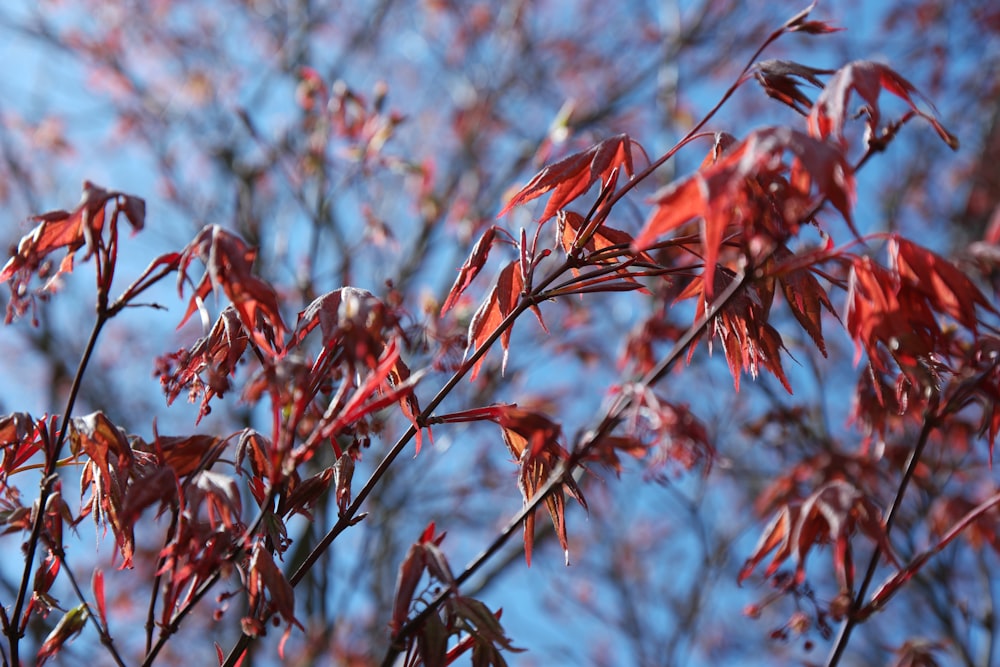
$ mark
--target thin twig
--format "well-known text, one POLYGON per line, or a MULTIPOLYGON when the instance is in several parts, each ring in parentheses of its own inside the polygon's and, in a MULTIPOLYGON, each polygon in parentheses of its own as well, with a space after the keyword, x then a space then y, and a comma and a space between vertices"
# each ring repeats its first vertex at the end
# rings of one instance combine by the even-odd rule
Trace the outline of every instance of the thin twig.
POLYGON ((43 526, 46 505, 51 495, 54 484, 57 478, 55 474, 56 466, 67 435, 71 416, 82 385, 83 378, 101 331, 107 320, 106 312, 99 311, 73 380, 59 431, 55 436, 55 443, 45 452, 46 463, 42 478, 40 493, 30 535, 25 548, 24 567, 17 597, 12 612, 9 638, 10 642, 11 664, 19 665, 19 641, 23 634, 19 627, 19 620, 26 598, 27 590, 32 578, 33 565, 43 526))
MULTIPOLYGON (((835 667, 843 656, 853 630, 859 621, 857 611, 862 608, 867 589, 873 579, 882 554, 881 546, 876 543, 864 577, 855 596, 850 610, 841 626, 827 662, 827 667, 835 667)), ((910 454, 894 498, 889 508, 885 522, 885 532, 887 539, 902 503, 903 498, 931 434, 937 423, 936 419, 928 413, 924 417, 923 425, 916 444, 910 454)))
POLYGON ((62 571, 66 574, 77 597, 86 609, 88 619, 96 628, 103 643, 119 667, 126 667, 126 664, 115 647, 108 627, 104 625, 102 619, 93 610, 87 600, 72 570, 66 561, 65 554, 61 546, 51 545, 56 556, 61 562, 62 571))
MULTIPOLYGON (((631 404, 632 398, 623 395, 607 412, 597 427, 588 433, 586 440, 571 453, 569 459, 555 468, 548 479, 538 491, 509 522, 493 541, 455 579, 454 586, 444 590, 403 626, 396 635, 382 662, 382 667, 390 667, 403 649, 405 640, 424 624, 427 618, 439 608, 452 593, 473 575, 496 554, 522 525, 525 519, 533 514, 549 496, 570 479, 575 469, 586 459, 593 447, 612 431, 631 404)), ((646 385, 654 384, 667 374, 694 341, 700 336, 716 313, 727 305, 746 283, 746 273, 740 273, 726 288, 699 319, 678 339, 668 355, 640 381, 646 385)))

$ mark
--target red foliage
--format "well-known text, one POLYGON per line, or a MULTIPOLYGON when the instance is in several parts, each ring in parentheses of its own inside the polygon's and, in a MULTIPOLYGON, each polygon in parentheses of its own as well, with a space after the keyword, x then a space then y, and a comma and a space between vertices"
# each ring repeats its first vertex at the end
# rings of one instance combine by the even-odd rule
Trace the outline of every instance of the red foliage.
MULTIPOLYGON (((721 100, 754 78, 769 97, 801 114, 798 124, 764 127, 744 136, 705 131, 718 106, 644 170, 635 170, 636 141, 623 132, 545 166, 508 199, 497 217, 548 194, 541 216, 524 228, 489 227, 472 192, 500 192, 482 156, 510 149, 488 131, 508 122, 487 94, 454 111, 452 132, 463 150, 460 168, 438 184, 435 173, 447 156, 404 156, 387 149, 405 115, 387 108, 387 84, 362 96, 343 81, 328 85, 317 67, 296 60, 281 67, 294 73, 293 122, 274 139, 253 112, 240 108, 231 124, 253 140, 253 149, 211 148, 236 185, 235 230, 206 224, 182 250, 159 255, 115 301, 109 295, 118 262, 118 221, 123 216, 135 232, 145 227, 145 200, 88 183, 76 209, 39 214, 0 272, 11 288, 7 322, 53 294, 83 248, 96 270, 96 322, 71 383, 53 371, 51 394, 63 402, 62 417, 15 412, 0 418, 0 530, 23 536, 24 575, 0 619, 12 665, 32 617, 68 608, 36 649, 39 664, 51 658, 90 623, 117 664, 123 664, 110 629, 118 610, 100 568, 94 568, 89 594, 77 583, 75 555, 68 563, 65 529, 88 515, 113 538, 119 565, 151 575, 145 665, 223 580, 216 618, 238 594, 242 635, 224 665, 243 659, 249 642, 284 624, 279 656, 294 628, 315 636, 305 609, 329 604, 325 588, 297 606, 296 587, 319 570, 332 543, 372 512, 390 547, 401 534, 389 507, 371 499, 389 484, 410 441, 419 454, 424 428, 467 422, 494 422, 515 465, 523 508, 464 571, 453 571, 432 520, 400 562, 391 609, 379 610, 390 635, 384 664, 447 665, 470 653, 473 665, 502 665, 514 647, 493 611, 463 587, 521 526, 526 564, 534 557, 536 511, 544 503, 568 565, 567 494, 588 510, 581 473, 596 463, 625 478, 632 458, 700 518, 702 495, 690 497, 670 477, 701 467, 703 485, 751 471, 724 501, 773 516, 735 578, 744 583, 763 561, 776 598, 795 595, 797 608, 771 638, 830 633, 829 617, 845 623, 831 666, 855 624, 868 620, 961 534, 971 550, 1000 549, 1000 494, 954 485, 984 478, 986 455, 971 445, 978 436, 992 447, 1000 430, 1000 351, 994 299, 965 267, 894 232, 862 238, 855 224, 857 183, 866 165, 913 118, 923 118, 953 150, 959 144, 914 86, 889 66, 860 60, 833 72, 788 60, 757 60, 785 33, 826 34, 836 29, 809 17, 812 5, 770 34, 721 100), (105 324, 138 302, 137 296, 175 271, 182 312, 179 330, 198 312, 204 336, 157 360, 156 371, 169 407, 183 391, 199 406, 195 432, 142 438, 108 416, 125 409, 85 390, 105 324), (845 355, 828 330, 842 325, 863 365, 859 383, 847 382, 856 432, 830 434, 822 388, 808 407, 766 391, 725 414, 706 385, 688 386, 687 376, 654 389, 684 358, 692 364, 699 340, 721 345, 734 385, 767 370, 792 394, 781 354, 812 355, 816 379, 845 355), (351 286, 371 244, 382 250, 398 237, 377 206, 385 171, 414 193, 416 264, 389 261, 368 290, 351 286), (413 275, 441 251, 441 230, 451 224, 476 240, 447 294, 414 296, 413 275), (287 230, 262 215, 261 192, 286 185, 309 215, 311 236, 286 242, 287 230), (715 141, 697 171, 659 187, 647 208, 625 198, 653 181, 679 150, 704 137, 715 141), (545 330, 540 305, 551 302, 559 325, 549 340, 527 342, 506 382, 514 324, 529 308, 545 330), (372 184, 358 205, 367 226, 340 228, 339 180, 372 184), (522 391, 567 384, 566 396, 524 407, 497 401, 503 390, 522 391), (925 527, 930 541, 904 560, 891 546, 899 528, 925 527), (492 255, 501 268, 467 323, 469 291, 492 255), (261 239, 303 257, 291 273, 258 271, 271 249, 261 239), (911 483, 932 499, 929 514, 897 521, 911 483), (31 469, 41 471, 39 496, 24 503, 12 481, 31 469), (77 473, 83 499, 77 516, 61 494, 64 471, 77 473), (828 204, 856 241, 837 249, 824 211, 828 204), (552 350, 572 352, 581 363, 564 379, 546 357, 552 350), (609 380, 593 366, 616 355, 635 377, 609 380), (205 416, 226 399, 239 403, 223 432, 205 416), (889 120, 878 102, 883 89, 906 103, 904 116, 889 120), (830 546, 829 572, 807 571, 811 555, 830 546), (467 325, 465 360, 446 363, 455 339, 467 325), (331 238, 341 263, 330 272, 318 244, 331 238), (488 350, 500 344, 500 373, 482 372, 488 350), (727 427, 743 436, 748 454, 724 442, 727 427), (892 570, 873 595, 868 592, 877 565, 892 570), (440 380, 430 400, 416 398, 427 376, 440 380), (886 260, 855 248, 886 240, 886 260), (859 544, 871 561, 860 582, 855 571, 859 544), (862 119, 864 144, 853 148, 850 124, 862 119), (208 296, 226 301, 210 329, 208 296), (575 418, 582 422, 569 447, 562 429, 575 418), (156 547, 145 546, 147 524, 157 526, 156 547), (292 275, 295 285, 279 285, 263 276, 292 275), (59 604, 61 590, 71 590, 80 604, 59 604), (317 289, 318 277, 333 276, 335 290, 317 289), (358 243, 354 237, 374 230, 379 243, 358 243), (77 405, 104 406, 81 417, 77 405), (310 530, 297 534, 296 514, 310 530), (843 320, 834 304, 843 292, 843 320), (284 320, 298 310, 293 330, 284 320)), ((126 30, 101 41, 68 40, 72 47, 110 64, 117 84, 137 94, 120 53, 126 30)), ((555 121, 536 158, 598 122, 606 107, 577 111, 570 103, 555 121)), ((489 11, 436 2, 424 6, 428 22, 444 16, 459 23, 461 40, 474 40, 489 28, 489 11)), ((494 471, 487 455, 452 473, 463 494, 491 491, 494 471)), ((968 254, 987 279, 997 277, 996 226, 968 254)), ((896 650, 897 664, 933 664, 938 646, 911 639, 896 650)), ((610 569, 628 600, 632 551, 622 540, 610 569)), ((519 11, 503 19, 527 45, 530 31, 519 11)), ((615 78, 615 103, 630 99, 629 87, 615 78)), ((702 530, 705 572, 715 564, 702 530)), ((518 170, 531 161, 531 149, 514 163, 518 170)), ((128 366, 116 350, 107 365, 128 366)), ((354 555, 364 568, 374 549, 354 555)))
POLYGON ((657 207, 634 242, 636 249, 648 249, 662 236, 695 219, 701 219, 701 238, 704 256, 706 294, 711 298, 714 288, 714 274, 721 247, 728 231, 733 227, 741 229, 747 244, 761 238, 768 246, 783 243, 795 233, 818 202, 829 201, 841 214, 854 232, 851 210, 854 198, 854 173, 842 152, 832 145, 790 128, 769 128, 756 131, 743 141, 725 150, 720 158, 688 178, 666 187, 653 197, 657 207), (790 164, 784 163, 785 152, 793 156, 790 164))
POLYGON ((626 133, 602 141, 583 152, 574 154, 546 167, 541 171, 509 200, 497 217, 502 217, 513 208, 552 191, 552 193, 539 221, 543 223, 555 216, 558 211, 587 192, 596 181, 603 183, 612 179, 620 168, 630 177, 634 174, 632 153, 634 142, 626 133))

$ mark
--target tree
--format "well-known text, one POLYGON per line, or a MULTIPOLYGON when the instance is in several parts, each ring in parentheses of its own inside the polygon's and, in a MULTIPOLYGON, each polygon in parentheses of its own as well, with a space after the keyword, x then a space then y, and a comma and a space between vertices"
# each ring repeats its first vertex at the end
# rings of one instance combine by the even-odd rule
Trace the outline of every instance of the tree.
POLYGON ((0 275, 12 288, 7 314, 25 358, 6 361, 7 377, 41 378, 2 398, 15 405, 0 422, 5 541, 24 544, 17 568, 3 571, 5 662, 87 655, 146 665, 217 654, 224 665, 240 660, 404 664, 501 664, 551 652, 571 664, 811 660, 819 642, 830 649, 826 664, 991 662, 997 491, 990 465, 998 418, 995 186, 987 169, 995 126, 981 120, 985 148, 967 165, 946 156, 969 131, 930 97, 991 117, 997 98, 967 84, 978 72, 934 42, 938 22, 997 26, 986 2, 945 17, 933 3, 903 3, 879 17, 902 38, 926 31, 912 62, 933 74, 926 98, 901 67, 823 52, 830 64, 800 57, 843 37, 837 22, 812 9, 753 22, 723 2, 675 10, 637 1, 613 17, 623 29, 608 31, 598 3, 577 7, 593 21, 569 22, 561 3, 373 3, 325 9, 306 3, 154 3, 151 7, 80 2, 6 14, 6 29, 87 72, 107 108, 89 109, 132 174, 109 190, 87 180, 76 208, 39 213, 62 186, 60 163, 105 173, 117 164, 107 143, 98 154, 55 115, 30 123, 8 115, 3 144, 7 202, 34 214, 0 275), (950 261, 927 230, 961 207, 940 183, 961 170, 976 175, 963 208, 974 224, 950 261), (574 631, 556 642, 525 633, 554 613, 574 619, 574 631), (527 590, 536 593, 528 625, 510 612, 527 590), (592 623, 610 640, 580 641, 592 623), (168 405, 148 389, 150 368, 168 405), (662 559, 687 576, 663 576, 662 559))

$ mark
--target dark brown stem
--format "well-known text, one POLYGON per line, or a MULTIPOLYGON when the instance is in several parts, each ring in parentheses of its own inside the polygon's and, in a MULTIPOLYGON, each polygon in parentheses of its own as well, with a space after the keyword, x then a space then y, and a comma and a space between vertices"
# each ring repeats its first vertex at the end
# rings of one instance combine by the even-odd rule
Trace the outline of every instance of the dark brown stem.
MULTIPOLYGON (((504 545, 521 526, 524 520, 538 509, 548 496, 570 479, 574 471, 588 455, 593 447, 603 439, 619 422, 623 414, 631 405, 632 399, 623 395, 622 399, 611 406, 598 426, 588 433, 586 440, 574 449, 566 463, 556 468, 538 491, 508 523, 492 542, 455 579, 454 586, 443 591, 415 616, 406 622, 394 638, 382 662, 382 667, 390 667, 405 647, 405 640, 422 626, 431 613, 435 613, 450 595, 489 561, 504 545)), ((746 283, 746 275, 741 273, 734 279, 705 312, 677 341, 667 356, 639 381, 644 385, 653 385, 667 374, 694 341, 703 333, 709 322, 716 313, 727 305, 746 283)))
MULTIPOLYGON (((862 608, 867 590, 875 574, 882 552, 880 546, 876 543, 864 577, 855 596, 850 610, 841 626, 827 662, 827 667, 834 667, 839 664, 848 644, 852 631, 859 621, 857 612, 862 608)), ((906 491, 930 436, 938 421, 929 414, 925 414, 923 425, 916 444, 910 454, 894 498, 888 511, 885 523, 885 532, 887 539, 891 530, 906 491)))
MULTIPOLYGON (((157 564, 157 573, 154 578, 147 615, 145 628, 146 632, 146 644, 145 648, 147 655, 151 652, 154 630, 156 626, 155 621, 155 609, 161 582, 162 575, 161 571, 165 561, 165 557, 161 555, 158 559, 157 564)), ((164 548, 168 545, 173 538, 176 529, 178 518, 178 510, 175 508, 171 514, 171 521, 166 533, 164 541, 164 548)))
POLYGON ((33 565, 43 527, 46 506, 57 478, 55 471, 67 434, 72 413, 82 384, 83 378, 101 331, 108 319, 105 311, 99 311, 73 380, 59 430, 51 447, 46 448, 46 460, 41 482, 40 493, 30 535, 25 546, 24 567, 17 597, 10 617, 12 622, 9 627, 10 657, 11 665, 19 665, 19 641, 23 634, 19 620, 26 600, 27 590, 31 581, 33 565))
POLYGON ((88 614, 87 618, 96 628, 103 644, 119 667, 126 667, 126 663, 118 653, 108 629, 103 623, 99 615, 95 613, 87 601, 83 591, 65 558, 65 553, 60 546, 54 545, 53 551, 61 563, 61 571, 66 574, 77 597, 85 607, 88 614))

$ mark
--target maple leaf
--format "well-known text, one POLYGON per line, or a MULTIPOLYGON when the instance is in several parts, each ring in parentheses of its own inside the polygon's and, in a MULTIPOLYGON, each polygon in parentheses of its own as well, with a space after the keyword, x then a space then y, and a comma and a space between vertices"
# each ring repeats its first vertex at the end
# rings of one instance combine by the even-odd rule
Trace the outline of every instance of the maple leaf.
POLYGON ((890 239, 888 251, 890 262, 901 278, 913 285, 936 311, 944 313, 972 332, 976 332, 979 319, 976 312, 977 306, 993 313, 997 312, 970 278, 952 263, 933 252, 894 234, 890 239))
MULTIPOLYGON (((768 284, 749 285, 732 298, 710 321, 706 330, 709 335, 709 353, 713 351, 712 340, 717 337, 722 343, 728 366, 734 379, 735 390, 739 391, 742 370, 748 371, 753 378, 757 378, 761 365, 773 374, 791 395, 792 390, 781 365, 781 351, 786 349, 779 333, 768 321, 774 286, 772 281, 768 284)), ((704 274, 696 277, 678 297, 677 301, 697 296, 695 319, 703 317, 708 306, 709 290, 704 286, 704 274)), ((715 273, 716 291, 723 292, 736 277, 730 269, 720 267, 715 273)), ((689 358, 693 351, 693 346, 689 351, 689 358)))
POLYGON ((41 420, 36 424, 35 420, 28 412, 16 412, 0 418, 0 449, 3 453, 2 463, 0 463, 0 486, 5 481, 7 477, 27 461, 42 448, 45 426, 45 420, 41 420))
POLYGON ((946 130, 933 114, 920 110, 914 101, 914 96, 919 98, 933 108, 910 82, 886 65, 870 61, 855 61, 842 68, 835 73, 819 96, 808 117, 809 133, 823 140, 831 136, 844 146, 843 128, 849 118, 855 117, 855 110, 849 106, 852 93, 856 92, 864 102, 863 112, 867 117, 866 141, 870 144, 877 135, 881 116, 878 104, 880 93, 883 89, 905 101, 916 114, 930 122, 944 142, 954 150, 960 145, 958 139, 946 130))
POLYGON ((979 333, 976 307, 996 312, 972 281, 957 268, 942 257, 909 241, 891 235, 888 246, 889 268, 878 265, 870 257, 854 258, 849 276, 846 320, 847 328, 856 344, 855 364, 864 349, 874 370, 886 373, 887 368, 877 348, 883 346, 915 386, 924 386, 935 381, 936 371, 953 353, 949 342, 955 332, 944 329, 937 313, 951 318, 975 336, 979 333))
POLYGON ((203 228, 184 249, 178 262, 178 293, 183 297, 183 284, 188 281, 187 270, 194 259, 200 259, 206 270, 196 286, 188 307, 178 327, 182 327, 214 289, 221 289, 231 302, 246 330, 254 341, 264 350, 277 355, 286 331, 278 306, 277 295, 269 283, 253 275, 252 266, 257 254, 241 238, 217 225, 210 225, 203 228))
POLYGON ((465 635, 458 643, 447 652, 445 664, 452 664, 468 650, 472 648, 472 664, 477 667, 503 667, 507 664, 500 652, 502 650, 517 653, 525 650, 514 646, 499 622, 502 615, 502 608, 493 613, 482 601, 456 594, 447 600, 446 606, 449 625, 460 629, 465 635))
MULTIPOLYGON (((601 224, 583 241, 582 248, 592 255, 598 255, 597 263, 609 263, 614 258, 601 255, 602 251, 619 249, 623 251, 629 249, 632 245, 634 240, 632 235, 624 231, 601 224)), ((557 216, 557 230, 558 240, 565 252, 569 253, 580 245, 581 235, 586 229, 586 219, 579 214, 572 211, 560 211, 557 216)), ((643 252, 638 254, 640 260, 653 263, 652 257, 643 252)))
MULTIPOLYGON (((514 309, 520 297, 523 286, 522 273, 519 269, 519 262, 515 259, 502 270, 492 291, 474 315, 469 326, 466 355, 472 350, 481 348, 486 340, 490 338, 503 321, 514 309)), ((506 366, 512 327, 508 327, 501 335, 500 340, 503 352, 502 369, 506 366)), ((485 358, 484 354, 477 361, 471 371, 470 380, 475 380, 485 358)))
MULTIPOLYGON (((393 608, 390 623, 390 628, 393 636, 397 635, 406 622, 417 585, 424 573, 431 564, 432 559, 437 560, 441 550, 431 551, 430 546, 439 547, 445 536, 445 532, 436 536, 434 522, 430 522, 421 535, 418 541, 411 545, 398 571, 395 588, 393 608)), ((444 573, 450 572, 450 569, 439 564, 435 570, 444 573)), ((444 583, 450 583, 454 581, 452 576, 440 580, 444 583)))
POLYGON ((778 60, 759 61, 754 67, 754 77, 763 88, 767 95, 791 107, 803 115, 807 115, 813 102, 799 89, 800 82, 805 82, 817 88, 824 88, 823 83, 815 75, 832 73, 832 71, 813 68, 790 61, 778 60))
POLYGON ((182 390, 188 389, 191 403, 201 396, 201 404, 196 423, 210 412, 210 400, 217 396, 221 397, 231 388, 230 377, 234 375, 248 343, 249 338, 235 306, 226 306, 208 335, 201 338, 188 350, 183 349, 158 359, 157 370, 168 404, 172 404, 182 390))
POLYGON ((715 267, 726 231, 731 225, 744 229, 770 227, 761 220, 777 216, 777 230, 771 225, 771 234, 780 234, 774 241, 785 242, 784 236, 796 233, 817 197, 827 200, 840 212, 851 231, 856 233, 851 214, 855 189, 853 172, 842 151, 832 145, 793 129, 781 127, 757 130, 742 141, 724 151, 719 158, 688 177, 670 185, 654 195, 655 209, 632 245, 636 251, 649 248, 662 236, 695 219, 701 219, 700 231, 705 267, 705 281, 708 297, 713 293, 715 267), (780 183, 781 188, 761 187, 760 182, 780 183), (783 162, 786 151, 793 156, 790 165, 783 162))
POLYGON ((822 332, 821 307, 836 317, 838 317, 826 291, 821 286, 809 267, 805 266, 783 271, 782 264, 795 257, 785 246, 779 246, 772 257, 775 268, 773 272, 782 287, 782 291, 794 317, 812 339, 823 356, 828 356, 822 332))
MULTIPOLYGON (((292 453, 293 460, 304 461, 312 457, 318 444, 326 439, 331 439, 353 427, 364 418, 394 403, 409 405, 410 398, 416 407, 416 399, 412 397, 413 388, 423 374, 417 373, 401 381, 395 374, 401 366, 400 353, 397 340, 392 338, 385 347, 382 357, 377 364, 360 382, 349 397, 343 394, 329 404, 307 440, 292 453)), ((414 423, 417 435, 417 454, 420 447, 420 428, 414 423)), ((335 442, 333 446, 338 457, 343 453, 335 442)), ((415 422, 416 412, 411 420, 415 422)))
POLYGON ((122 520, 122 512, 125 495, 136 460, 131 445, 123 431, 112 423, 101 411, 71 420, 69 438, 72 452, 77 456, 85 455, 89 458, 81 475, 81 497, 90 487, 91 499, 82 506, 81 517, 93 513, 95 522, 110 527, 115 537, 119 552, 123 559, 122 568, 131 568, 134 549, 134 526, 122 520))
POLYGON ((255 615, 243 619, 243 629, 253 636, 264 634, 264 627, 260 620, 269 616, 272 611, 278 612, 287 624, 287 628, 279 645, 279 656, 284 659, 284 647, 293 626, 305 630, 294 614, 294 590, 274 561, 270 551, 266 549, 262 540, 258 540, 253 547, 246 575, 247 581, 248 605, 255 615))
POLYGON ((804 581, 806 561, 809 551, 815 546, 833 542, 833 558, 835 571, 842 591, 852 591, 854 570, 850 538, 858 529, 880 547, 884 555, 895 561, 881 517, 881 512, 873 501, 850 482, 843 480, 833 480, 823 485, 802 502, 792 502, 783 506, 765 528, 760 539, 738 575, 738 582, 744 581, 767 555, 773 551, 772 561, 765 570, 765 576, 772 576, 784 562, 791 558, 795 566, 794 580, 798 585, 804 581))
POLYGON ((484 266, 495 238, 496 233, 499 228, 491 225, 483 234, 475 245, 469 257, 459 270, 459 274, 440 310, 442 316, 456 304, 461 296, 484 266))
MULTIPOLYGON (((353 376, 359 364, 372 370, 365 382, 368 392, 359 390, 351 402, 356 408, 376 390, 384 395, 391 394, 399 403, 401 411, 417 431, 416 448, 418 453, 421 445, 421 429, 416 420, 421 411, 417 399, 411 390, 419 379, 418 375, 413 375, 399 354, 397 338, 390 333, 399 329, 396 317, 382 301, 366 290, 348 286, 325 294, 315 300, 299 314, 296 327, 289 349, 299 345, 318 325, 322 339, 323 352, 334 363, 344 363, 353 376)), ((358 418, 376 409, 370 405, 359 413, 353 413, 358 418)), ((348 423, 342 413, 337 417, 338 428, 348 423)), ((318 359, 314 371, 322 367, 318 359)), ((379 406, 384 407, 387 403, 383 401, 379 406)))
POLYGON ((550 198, 539 221, 543 223, 551 218, 568 204, 585 193, 596 182, 606 180, 614 170, 622 169, 630 178, 633 174, 632 147, 637 144, 625 133, 600 142, 585 151, 571 155, 544 168, 510 199, 498 215, 502 217, 513 208, 552 191, 550 198))
POLYGON ((117 233, 117 222, 119 213, 123 214, 135 231, 142 230, 145 220, 145 202, 141 198, 115 191, 109 191, 85 180, 80 204, 71 213, 60 209, 32 217, 37 226, 20 240, 16 252, 0 270, 0 282, 11 281, 12 302, 8 305, 7 323, 24 311, 29 282, 34 274, 48 279, 39 292, 51 292, 55 290, 59 276, 73 270, 75 252, 86 246, 85 261, 108 244, 103 235, 108 217, 106 210, 108 204, 114 202, 116 207, 110 217, 112 239, 117 233), (66 253, 55 272, 51 272, 48 262, 48 256, 64 247, 66 253))
MULTIPOLYGON (((503 439, 512 456, 519 466, 519 484, 524 503, 528 503, 545 484, 554 470, 569 459, 569 454, 559 443, 562 428, 542 413, 519 408, 515 405, 500 404, 437 416, 432 419, 435 423, 451 423, 489 420, 499 425, 503 439)), ((567 492, 586 509, 586 501, 572 477, 564 475, 562 489, 549 494, 545 502, 568 564, 569 555, 565 521, 565 500, 563 492, 567 492)), ((534 534, 534 511, 525 517, 524 530, 525 558, 530 567, 534 534)))
POLYGON ((692 412, 687 404, 670 402, 660 397, 647 385, 640 383, 630 383, 613 389, 612 394, 622 394, 628 398, 628 408, 622 415, 621 427, 626 431, 624 436, 607 436, 596 442, 588 453, 588 459, 599 461, 610 467, 617 473, 621 470, 616 452, 620 451, 637 458, 644 458, 648 453, 647 477, 664 480, 663 470, 668 468, 688 470, 701 463, 706 464, 706 473, 714 457, 714 449, 709 439, 707 428, 692 412))
POLYGON ((370 292, 356 287, 346 286, 324 294, 314 300, 298 315, 296 327, 288 349, 298 346, 319 325, 323 348, 342 356, 350 366, 358 364, 370 367, 374 366, 386 343, 389 331, 397 327, 395 318, 386 305, 370 292))
POLYGON ((902 282, 897 273, 877 264, 867 257, 853 260, 849 277, 845 322, 848 331, 856 343, 855 363, 859 362, 862 349, 867 352, 870 362, 877 371, 887 370, 875 348, 881 342, 903 368, 914 369, 920 360, 927 359, 936 347, 936 337, 939 331, 933 314, 926 300, 907 282, 902 282))
POLYGON ((970 371, 975 373, 973 386, 976 398, 982 406, 982 416, 979 430, 981 435, 985 435, 990 448, 990 462, 992 466, 992 450, 1000 429, 1000 340, 993 337, 984 337, 974 345, 973 362, 970 371))

